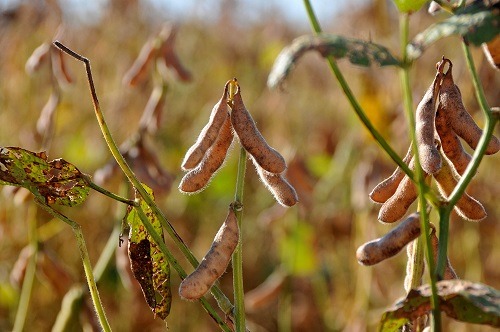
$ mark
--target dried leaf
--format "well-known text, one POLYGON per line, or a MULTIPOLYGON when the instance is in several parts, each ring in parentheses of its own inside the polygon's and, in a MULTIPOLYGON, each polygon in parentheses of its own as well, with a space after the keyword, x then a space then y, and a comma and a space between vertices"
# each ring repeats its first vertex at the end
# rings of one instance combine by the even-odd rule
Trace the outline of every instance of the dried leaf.
POLYGON ((0 147, 0 184, 25 187, 34 194, 36 198, 48 204, 54 204, 68 206, 75 206, 81 204, 87 197, 89 190, 85 177, 75 166, 62 159, 56 159, 48 162, 45 152, 36 153, 17 147, 0 147))
POLYGON ((363 66, 369 66, 374 63, 382 66, 393 65, 397 66, 401 63, 389 52, 387 48, 377 44, 360 40, 327 34, 322 34, 318 36, 313 36, 307 35, 296 38, 292 43, 283 49, 276 59, 268 79, 268 86, 272 88, 282 84, 289 74, 300 57, 309 51, 314 50, 318 51, 323 57, 332 56, 337 59, 345 57, 353 64, 363 66))
MULTIPOLYGON (((493 288, 483 284, 470 282, 463 280, 445 280, 437 283, 438 293, 441 310, 450 317, 460 321, 477 324, 490 325, 494 327, 500 327, 500 292, 493 288)), ((430 311, 431 306, 430 302, 431 294, 431 290, 429 285, 424 285, 415 290, 411 290, 406 298, 400 300, 390 309, 383 314, 379 327, 379 331, 389 332, 397 330, 406 323, 426 314, 430 311)))
MULTIPOLYGON (((172 296, 170 286, 170 267, 168 261, 154 242, 142 223, 136 207, 129 207, 125 219, 130 226, 129 239, 129 257, 132 271, 136 280, 138 281, 143 291, 144 296, 149 306, 155 315, 165 320, 169 314, 170 310, 172 296)), ((140 196, 138 198, 140 206, 159 235, 163 239, 163 233, 161 225, 159 220, 140 196)), ((153 196, 152 190, 145 187, 152 198, 153 196)))
POLYGON ((439 39, 453 35, 458 35, 466 37, 468 41, 475 45, 479 45, 483 43, 491 40, 500 33, 500 18, 498 6, 489 8, 484 5, 482 1, 479 1, 461 10, 457 11, 455 15, 441 22, 434 24, 416 36, 412 42, 407 47, 409 60, 414 60, 421 56, 426 48, 439 39))

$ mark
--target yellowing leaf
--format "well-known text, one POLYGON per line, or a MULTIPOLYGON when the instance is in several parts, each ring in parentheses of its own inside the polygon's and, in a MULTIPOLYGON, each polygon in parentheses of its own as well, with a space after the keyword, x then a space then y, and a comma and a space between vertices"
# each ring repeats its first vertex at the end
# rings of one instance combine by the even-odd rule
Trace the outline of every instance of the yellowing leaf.
MULTIPOLYGON (((156 316, 164 320, 169 316, 172 296, 170 286, 170 267, 166 258, 162 253, 147 231, 141 220, 137 209, 141 209, 153 226, 155 230, 163 240, 163 232, 160 222, 140 196, 135 198, 139 201, 139 207, 129 207, 125 219, 130 228, 129 237, 129 258, 131 263, 131 267, 135 278, 139 283, 143 292, 146 301, 156 316)), ((151 197, 153 197, 153 191, 149 188, 144 186, 151 197)))
POLYGON ((0 147, 0 184, 12 185, 26 188, 34 194, 39 200, 48 204, 53 204, 69 206, 74 206, 82 203, 88 195, 89 189, 84 175, 73 165, 62 159, 56 159, 48 162, 45 152, 36 153, 17 147, 0 147))

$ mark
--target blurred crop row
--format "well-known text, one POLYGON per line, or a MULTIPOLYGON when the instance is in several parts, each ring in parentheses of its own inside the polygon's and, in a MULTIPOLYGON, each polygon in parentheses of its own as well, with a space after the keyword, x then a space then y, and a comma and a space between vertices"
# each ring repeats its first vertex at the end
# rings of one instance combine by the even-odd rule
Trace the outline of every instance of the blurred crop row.
MULTIPOLYGON (((389 175, 395 167, 361 126, 321 57, 311 54, 302 59, 282 91, 266 88, 267 76, 279 51, 296 37, 311 32, 286 23, 279 13, 262 13, 262 19, 243 26, 229 4, 213 20, 190 19, 179 24, 175 46, 177 55, 192 75, 191 82, 181 82, 171 70, 166 76, 168 87, 159 130, 128 153, 135 163, 148 165, 155 158, 171 181, 163 182, 165 191, 157 193, 157 201, 167 217, 199 259, 206 252, 234 196, 238 152, 234 148, 224 166, 205 192, 187 197, 176 190, 182 175, 180 165, 186 149, 192 145, 221 94, 226 81, 237 76, 246 104, 269 143, 283 154, 289 166, 287 177, 299 193, 300 204, 288 210, 278 205, 260 183, 250 162, 246 178, 243 228, 244 284, 248 293, 268 279, 274 291, 266 297, 248 294, 248 323, 251 331, 374 331, 383 310, 404 294, 405 253, 374 267, 359 266, 354 255, 358 245, 386 233, 390 226, 377 222, 378 207, 369 200, 368 193, 381 180, 389 175)), ((28 76, 24 64, 38 45, 56 38, 91 60, 98 97, 114 138, 120 145, 136 135, 142 113, 159 78, 154 76, 133 88, 121 83, 145 41, 158 34, 165 22, 137 13, 140 1, 111 1, 100 22, 91 26, 66 25, 62 28, 55 1, 29 2, 0 16, 0 146, 19 146, 36 152, 42 148, 35 128, 40 112, 56 86, 48 65, 28 76)), ((30 225, 35 225, 41 246, 25 330, 50 331, 61 308, 61 300, 73 283, 84 283, 82 266, 73 235, 68 226, 37 209, 30 198, 3 186, 0 196, 0 330, 12 330, 23 273, 22 257, 30 256, 26 249, 30 225)), ((495 167, 498 155, 485 157, 468 191, 483 202, 489 217, 477 224, 452 216, 449 257, 460 278, 500 287, 499 205, 500 177, 495 167)), ((52 141, 47 152, 49 159, 63 158, 88 174, 94 174, 112 160, 97 126, 82 65, 67 56, 65 63, 74 82, 60 84, 60 101, 55 116, 52 141)), ((356 68, 340 60, 341 69, 372 122, 402 157, 409 141, 403 112, 399 77, 396 69, 356 68)), ((126 273, 127 258, 116 237, 116 263, 110 266, 98 286, 112 327, 118 331, 165 330, 161 320, 154 320, 138 288, 126 273)), ((398 54, 397 11, 391 2, 376 0, 351 7, 323 24, 326 31, 378 42, 398 54)), ((465 104, 481 126, 482 120, 457 38, 450 37, 435 44, 415 65, 411 73, 414 104, 418 102, 432 80, 436 63, 444 55, 453 60, 455 81, 460 85, 465 104)), ((113 229, 124 215, 123 207, 95 192, 81 207, 60 209, 82 226, 93 264, 97 261, 113 229)), ((176 293, 180 279, 173 274, 172 284, 174 295, 171 314, 167 321, 171 331, 217 331, 217 327, 197 303, 183 302, 176 293)), ((490 106, 500 106, 499 75, 488 64, 479 48, 473 53, 490 106)), ((412 36, 437 19, 422 11, 411 18, 412 36)), ((445 319, 448 331, 488 331, 492 329, 461 324, 445 319)), ((232 298, 231 270, 221 278, 221 288, 232 298)), ((119 175, 103 185, 113 192, 124 191, 119 175)), ((82 310, 83 329, 88 330, 94 325, 92 311, 82 310)), ((188 273, 192 269, 167 239, 167 243, 188 273)), ((148 181, 159 181, 154 175, 148 181)), ((431 212, 431 221, 438 217, 431 212)))

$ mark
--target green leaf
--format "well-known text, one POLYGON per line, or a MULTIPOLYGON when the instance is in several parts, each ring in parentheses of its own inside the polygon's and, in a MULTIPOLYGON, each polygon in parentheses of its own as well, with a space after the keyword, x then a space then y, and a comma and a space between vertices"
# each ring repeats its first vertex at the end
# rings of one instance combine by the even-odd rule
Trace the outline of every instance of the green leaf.
POLYGON ((424 31, 417 35, 411 43, 407 47, 407 51, 409 60, 414 60, 421 56, 425 50, 433 43, 442 38, 454 35, 464 36, 471 44, 478 45, 491 40, 500 33, 500 17, 498 9, 490 8, 487 7, 480 1, 457 11, 455 15, 441 22, 432 25, 424 31))
POLYGON ((369 66, 373 63, 383 66, 393 65, 397 66, 401 63, 384 47, 377 44, 360 40, 327 34, 322 34, 317 36, 313 36, 307 35, 296 38, 292 43, 283 49, 276 59, 268 79, 268 86, 272 88, 282 84, 300 57, 309 51, 313 50, 318 51, 323 57, 332 56, 337 59, 346 58, 353 64, 363 66, 369 66))
POLYGON ((396 5, 399 11, 405 13, 417 11, 429 0, 393 0, 393 1, 396 5))
MULTIPOLYGON (((133 207, 129 206, 125 218, 130 227, 129 236, 129 257, 131 264, 131 268, 135 278, 140 285, 147 303, 154 313, 157 316, 164 320, 168 317, 170 310, 172 297, 170 286, 170 267, 168 261, 159 248, 151 238, 140 218, 137 209, 142 209, 158 234, 163 240, 163 231, 159 220, 142 198, 136 192, 136 198, 139 202, 139 207, 133 207)), ((144 185, 147 192, 153 199, 153 194, 152 190, 144 185)))
POLYGON ((88 195, 90 189, 87 184, 85 176, 73 165, 62 159, 56 159, 48 162, 45 152, 36 153, 17 147, 0 147, 0 184, 24 187, 33 193, 39 200, 48 204, 54 204, 68 206, 74 206, 82 203, 88 195))
MULTIPOLYGON (((445 280, 437 283, 439 300, 440 300, 440 309, 450 317, 460 321, 477 324, 490 325, 496 327, 500 327, 500 292, 493 288, 483 284, 470 282, 463 280, 445 280)), ((379 331, 389 332, 396 331, 406 323, 429 313, 431 306, 430 302, 431 294, 431 290, 429 285, 425 285, 415 290, 411 290, 406 298, 398 301, 393 307, 383 314, 379 327, 379 331)))

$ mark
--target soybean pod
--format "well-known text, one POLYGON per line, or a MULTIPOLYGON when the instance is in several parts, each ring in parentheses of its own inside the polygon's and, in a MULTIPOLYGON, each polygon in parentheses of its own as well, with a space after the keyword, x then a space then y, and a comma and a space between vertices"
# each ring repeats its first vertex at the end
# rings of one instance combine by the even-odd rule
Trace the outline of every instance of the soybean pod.
POLYGON ((187 151, 181 166, 183 170, 189 170, 195 168, 200 163, 208 149, 214 144, 225 121, 228 116, 228 108, 227 103, 229 80, 225 85, 223 95, 213 108, 208 122, 202 130, 193 146, 187 151))
POLYGON ((223 164, 228 151, 233 139, 233 134, 231 128, 231 123, 229 117, 226 115, 226 119, 212 147, 209 148, 202 160, 197 167, 191 170, 183 177, 179 186, 179 191, 187 193, 195 193, 205 188, 208 184, 215 173, 223 164))
POLYGON ((271 147, 268 144, 256 126, 255 122, 243 103, 241 95, 241 88, 239 87, 233 99, 231 115, 230 116, 233 127, 242 145, 249 154, 253 157, 260 167, 271 173, 278 174, 283 172, 286 168, 286 163, 281 154, 271 147))
POLYGON ((220 278, 227 268, 239 240, 239 230, 235 213, 232 206, 229 209, 227 217, 217 233, 209 250, 193 273, 187 276, 181 283, 179 289, 179 294, 183 299, 190 300, 197 300, 206 294, 210 289, 216 280, 220 278))
MULTIPOLYGON (((441 90, 439 97, 439 101, 451 120, 451 124, 455 133, 466 141, 471 148, 476 149, 479 140, 483 133, 482 129, 478 127, 474 120, 467 111, 462 101, 462 97, 459 88, 455 85, 452 74, 452 65, 450 60, 449 64, 449 68, 442 81, 441 90)), ((500 150, 500 140, 493 135, 486 149, 486 154, 494 154, 500 150)))
POLYGON ((436 148, 434 136, 435 124, 435 107, 437 94, 439 90, 439 86, 442 75, 438 72, 435 77, 433 82, 426 92, 417 108, 416 115, 416 138, 421 166, 424 171, 429 174, 433 174, 441 168, 441 157, 437 148, 436 148))
POLYGON ((359 263, 363 265, 374 265, 397 254, 409 243, 417 238, 420 234, 420 214, 417 212, 412 214, 397 226, 381 238, 368 242, 359 247, 356 252, 356 256, 359 263))

